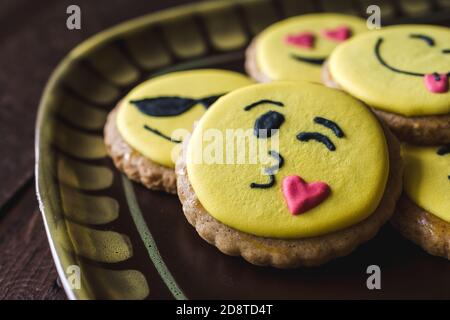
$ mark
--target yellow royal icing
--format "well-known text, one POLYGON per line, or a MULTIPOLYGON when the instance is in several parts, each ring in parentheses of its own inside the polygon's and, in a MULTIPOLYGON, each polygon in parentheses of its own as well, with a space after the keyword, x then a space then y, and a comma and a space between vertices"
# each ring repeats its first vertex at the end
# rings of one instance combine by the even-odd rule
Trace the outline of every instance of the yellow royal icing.
POLYGON ((408 145, 402 145, 402 152, 405 165, 404 186, 404 190, 411 200, 427 211, 450 223, 450 153, 440 155, 437 153, 438 147, 419 147, 408 145))
POLYGON ((338 47, 331 55, 329 61, 329 67, 332 77, 344 90, 372 106, 383 110, 408 116, 449 114, 450 110, 450 91, 439 93, 430 92, 425 83, 425 74, 430 76, 435 72, 442 75, 450 73, 450 42, 450 28, 425 25, 403 25, 382 28, 378 31, 373 31, 359 35, 338 47))
POLYGON ((340 42, 329 38, 324 35, 327 30, 331 31, 343 26, 348 27, 353 35, 367 30, 365 21, 357 17, 339 14, 324 13, 322 14, 309 14, 290 18, 274 24, 267 28, 257 37, 256 46, 256 60, 258 68, 271 80, 305 80, 320 83, 321 63, 302 62, 292 57, 293 54, 298 57, 316 60, 325 60, 333 50, 340 42), (308 47, 289 44, 286 40, 288 36, 296 36, 311 33, 314 38, 313 46, 309 48, 308 47))
MULTIPOLYGON (((281 238, 297 238, 323 235, 352 225, 368 217, 376 208, 384 192, 389 168, 388 151, 383 131, 375 116, 360 102, 341 91, 303 82, 274 82, 269 84, 259 84, 237 90, 223 97, 205 114, 192 134, 187 150, 187 170, 190 182, 201 203, 212 216, 228 226, 254 235, 281 238), (251 183, 262 183, 269 179, 262 171, 273 163, 266 163, 263 155, 256 161, 251 161, 255 143, 262 143, 264 139, 256 137, 253 132, 255 123, 270 111, 282 114, 285 120, 271 138, 268 148, 279 152, 285 161, 275 176, 274 186, 263 189, 250 187, 251 183), (293 175, 299 176, 309 183, 319 181, 329 184, 331 192, 325 200, 315 207, 301 214, 293 215, 288 208, 281 187, 283 179, 293 175), (335 151, 330 151, 324 144, 314 140, 300 141, 296 136, 302 132, 318 132, 328 137, 335 146, 335 151), (344 132, 344 136, 340 138, 329 128, 313 121, 317 117, 323 117, 335 122, 344 132), (229 146, 234 144, 230 139, 233 129, 250 132, 243 144, 236 141, 234 149, 229 146), (245 112, 245 107, 263 99, 268 99, 285 105, 279 106, 269 103, 262 103, 245 112), (213 157, 225 153, 222 158, 225 163, 220 164, 221 157, 213 157), (278 148, 274 148, 278 136, 278 148), (220 147, 221 139, 226 142, 220 147)), ((262 144, 259 153, 267 154, 262 144)))
POLYGON ((253 83, 250 79, 239 73, 224 70, 208 69, 177 72, 154 78, 144 82, 132 90, 123 100, 119 108, 117 119, 117 125, 120 133, 127 143, 146 157, 157 163, 170 168, 174 168, 173 151, 175 147, 180 145, 174 141, 182 140, 183 130, 191 131, 193 124, 205 113, 205 106, 197 102, 193 107, 178 115, 157 117, 141 112, 137 106, 129 101, 137 101, 148 98, 169 97, 182 97, 192 99, 199 99, 227 93, 233 90, 253 83), (172 141, 162 137, 163 135, 174 140, 172 141), (157 130, 161 135, 153 133, 157 130))

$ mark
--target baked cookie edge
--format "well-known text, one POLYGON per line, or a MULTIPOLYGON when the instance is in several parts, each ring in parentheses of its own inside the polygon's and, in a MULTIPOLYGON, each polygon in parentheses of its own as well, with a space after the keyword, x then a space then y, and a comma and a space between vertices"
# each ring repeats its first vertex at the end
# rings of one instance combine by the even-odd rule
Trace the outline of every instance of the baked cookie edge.
POLYGON ((104 142, 106 146, 107 152, 112 159, 115 166, 129 178, 134 181, 141 183, 146 187, 153 190, 161 190, 173 194, 177 194, 175 170, 158 164, 145 157, 139 152, 130 146, 122 137, 117 127, 116 120, 119 103, 108 115, 106 123, 104 127, 104 142))
POLYGON ((437 256, 443 257, 450 260, 450 223, 447 222, 423 209, 416 204, 403 192, 397 204, 397 208, 391 220, 392 225, 406 238, 421 247, 430 254, 437 256))

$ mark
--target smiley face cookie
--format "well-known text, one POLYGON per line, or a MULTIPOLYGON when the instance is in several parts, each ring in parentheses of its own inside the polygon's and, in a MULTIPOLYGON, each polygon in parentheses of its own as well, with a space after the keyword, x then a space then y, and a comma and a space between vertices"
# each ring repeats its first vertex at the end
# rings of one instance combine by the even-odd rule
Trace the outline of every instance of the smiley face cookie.
POLYGON ((200 121, 189 140, 183 144, 183 153, 178 159, 176 168, 178 191, 185 215, 201 236, 227 254, 242 256, 252 264, 282 267, 311 266, 321 264, 335 257, 346 255, 361 243, 373 237, 381 226, 390 218, 400 193, 402 168, 398 143, 366 106, 343 92, 318 85, 299 82, 274 82, 246 87, 228 94, 215 103, 200 121))
POLYGON ((373 107, 378 115, 386 121, 395 134, 400 138, 405 141, 417 144, 445 144, 450 142, 450 92, 449 88, 450 64, 450 28, 424 25, 403 25, 399 26, 386 27, 378 31, 372 31, 358 36, 339 46, 331 55, 324 68, 323 82, 329 86, 339 87, 373 107))
POLYGON ((238 73, 224 70, 205 69, 200 70, 177 72, 154 78, 144 82, 132 90, 109 115, 104 132, 105 141, 108 151, 116 166, 130 178, 141 183, 151 189, 163 190, 172 193, 176 193, 176 179, 174 171, 174 162, 184 135, 190 131, 195 121, 199 119, 212 103, 228 92, 253 83, 250 79, 238 73))
POLYGON ((259 82, 266 82, 274 80, 305 80, 315 82, 320 82, 321 66, 336 46, 357 34, 368 30, 365 21, 357 17, 339 14, 324 13, 322 14, 311 14, 290 18, 274 24, 266 29, 253 40, 247 51, 246 64, 246 69, 249 75, 259 82))
POLYGON ((402 152, 405 163, 404 192, 398 204, 397 211, 393 217, 392 221, 394 225, 404 236, 422 247, 429 253, 450 259, 450 144, 439 147, 422 147, 403 145, 402 152))

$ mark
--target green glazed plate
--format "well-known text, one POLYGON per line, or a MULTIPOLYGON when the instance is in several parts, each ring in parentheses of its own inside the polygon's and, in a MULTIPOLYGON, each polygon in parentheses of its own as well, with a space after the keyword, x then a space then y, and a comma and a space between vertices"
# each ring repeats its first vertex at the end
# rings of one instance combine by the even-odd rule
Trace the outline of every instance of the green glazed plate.
POLYGON ((378 236, 347 257, 339 259, 318 268, 287 270, 257 267, 247 263, 242 258, 225 256, 201 239, 185 219, 176 196, 151 191, 131 182, 116 170, 107 156, 103 142, 102 131, 107 114, 130 88, 147 78, 172 71, 196 68, 213 67, 243 71, 244 50, 251 38, 266 26, 286 16, 309 12, 314 8, 301 1, 216 1, 185 6, 141 17, 100 33, 81 44, 68 54, 52 74, 41 99, 36 130, 36 176, 38 196, 52 252, 61 281, 69 299, 235 299, 388 298, 449 298, 450 275, 447 261, 430 256, 400 237, 387 225, 378 236), (368 265, 378 264, 382 273, 382 290, 368 290, 366 285, 368 265))

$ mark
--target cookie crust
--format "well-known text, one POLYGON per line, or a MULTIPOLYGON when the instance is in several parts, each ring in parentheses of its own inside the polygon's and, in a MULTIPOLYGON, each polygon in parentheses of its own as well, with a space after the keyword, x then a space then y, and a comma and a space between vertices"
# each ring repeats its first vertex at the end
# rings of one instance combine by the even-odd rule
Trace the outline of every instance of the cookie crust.
POLYGON ((392 217, 391 222, 398 231, 405 237, 421 247, 427 252, 433 255, 443 257, 450 260, 450 223, 447 222, 423 209, 413 202, 407 195, 403 193, 398 202, 396 211, 392 217))
POLYGON ((203 239, 215 246, 224 253, 233 256, 241 256, 250 263, 262 266, 271 266, 281 268, 293 268, 301 266, 315 266, 320 265, 334 258, 347 255, 351 252, 360 244, 374 237, 382 225, 389 220, 394 211, 396 202, 401 193, 403 168, 400 156, 400 147, 398 142, 388 129, 383 127, 388 145, 390 165, 389 175, 384 194, 376 210, 366 219, 350 227, 326 235, 300 239, 284 239, 268 238, 256 236, 236 230, 220 222, 208 213, 202 205, 196 195, 188 178, 185 159, 185 152, 187 145, 187 138, 183 145, 183 151, 176 164, 177 183, 178 195, 183 206, 184 214, 189 222, 203 239))
MULTIPOLYGON (((414 144, 425 145, 437 145, 450 143, 450 114, 433 116, 422 116, 408 117, 394 113, 375 109, 373 109, 376 114, 387 123, 392 131, 400 140, 414 144)), ((325 62, 322 69, 322 82, 327 86, 332 88, 341 89, 338 83, 334 81, 328 67, 328 63, 325 62)))
POLYGON ((158 164, 145 157, 139 152, 131 147, 122 137, 117 127, 116 122, 118 108, 117 106, 109 113, 104 129, 104 140, 108 153, 112 159, 116 167, 127 175, 131 180, 141 183, 146 187, 153 190, 161 190, 169 193, 176 194, 176 179, 175 170, 158 164))

